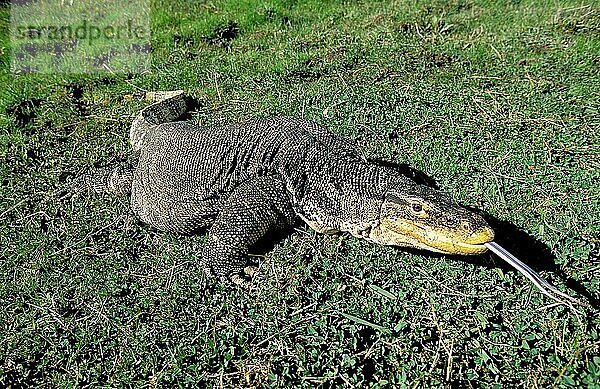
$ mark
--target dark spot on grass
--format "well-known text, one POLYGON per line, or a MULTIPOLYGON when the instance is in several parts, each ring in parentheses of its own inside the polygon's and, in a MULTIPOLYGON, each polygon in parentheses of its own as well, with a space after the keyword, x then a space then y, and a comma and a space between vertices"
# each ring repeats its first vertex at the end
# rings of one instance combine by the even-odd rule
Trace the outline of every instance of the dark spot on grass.
POLYGON ((67 317, 76 317, 79 312, 79 310, 71 301, 67 300, 57 307, 57 312, 60 316, 67 317))
POLYGON ((92 59, 92 63, 95 68, 103 69, 111 64, 110 63, 110 62, 118 53, 111 49, 106 52, 97 56, 96 56, 92 59))
POLYGON ((117 79, 115 77, 111 76, 106 76, 99 79, 94 83, 106 86, 114 85, 117 83, 117 79))
POLYGON ((211 35, 205 39, 208 44, 224 48, 229 47, 232 41, 237 37, 240 32, 237 22, 233 21, 229 21, 226 25, 216 27, 211 35))
POLYGON ((446 54, 440 53, 428 53, 425 58, 426 62, 429 66, 432 66, 438 68, 449 66, 453 62, 453 58, 450 56, 446 54))
POLYGON ((282 77, 284 83, 294 83, 312 81, 330 75, 351 71, 360 63, 361 57, 360 53, 353 55, 348 55, 345 51, 329 58, 324 58, 310 59, 302 62, 298 68, 287 71, 282 77))
POLYGON ((299 68, 290 70, 284 74, 283 78, 286 82, 291 83, 302 81, 309 81, 317 79, 324 75, 323 71, 318 70, 319 66, 314 60, 308 59, 310 60, 303 61, 299 68))
POLYGON ((49 222, 45 214, 42 213, 42 215, 40 219, 40 230, 43 234, 44 233, 48 232, 48 222, 49 222))
POLYGON ((311 49, 318 47, 318 44, 313 42, 302 40, 299 41, 299 42, 294 45, 294 49, 301 52, 306 52, 310 50, 311 49))
POLYGON ((285 81, 289 82, 308 81, 314 80, 320 78, 322 75, 322 73, 310 70, 292 70, 286 73, 284 77, 285 81))
POLYGON ((407 35, 415 35, 421 38, 430 35, 446 35, 451 33, 454 29, 454 25, 448 24, 443 20, 439 19, 432 20, 434 21, 428 20, 423 21, 405 22, 401 23, 396 27, 397 31, 407 35))
POLYGON ((129 49, 130 53, 137 54, 149 54, 153 52, 154 52, 154 48, 150 43, 146 42, 147 43, 140 44, 134 43, 129 46, 129 49))
POLYGON ((85 102, 83 98, 84 96, 84 87, 76 83, 71 83, 66 86, 66 89, 72 103, 75 107, 77 111, 80 115, 85 115, 88 110, 87 104, 85 102))
POLYGON ((14 117, 16 121, 17 125, 22 127, 27 125, 36 118, 36 108, 40 106, 43 100, 40 99, 28 99, 30 100, 25 100, 7 110, 8 115, 14 117))
POLYGON ((526 66, 533 62, 535 62, 535 60, 530 58, 523 58, 518 61, 518 65, 522 66, 526 66))
POLYGON ((54 54, 57 58, 59 58, 63 57, 65 53, 70 52, 74 51, 73 50, 77 45, 77 41, 70 41, 72 42, 59 43, 55 43, 52 48, 52 50, 54 54))
POLYGON ((175 35, 173 39, 173 40, 175 47, 181 47, 188 48, 196 45, 196 40, 192 37, 177 35, 175 35))
POLYGON ((109 231, 105 230, 100 230, 90 235, 86 240, 86 244, 91 246, 95 246, 97 253, 104 253, 109 250, 110 242, 110 236, 109 231))
POLYGON ((415 32, 414 31, 414 24, 412 23, 404 22, 399 25, 397 29, 399 31, 406 34, 415 32))
POLYGON ((272 9, 268 9, 265 13, 265 20, 268 22, 275 22, 279 21, 282 26, 288 27, 292 26, 292 22, 290 18, 286 15, 283 15, 277 11, 276 11, 272 9))
POLYGON ((97 68, 101 68, 109 64, 111 57, 109 54, 105 53, 98 56, 94 57, 92 62, 95 67, 97 68))
POLYGON ((271 372, 276 375, 282 378, 287 385, 291 387, 298 387, 301 382, 300 380, 299 367, 295 360, 289 357, 281 356, 274 361, 271 368, 271 372))
POLYGON ((534 53, 539 54, 540 54, 548 52, 551 48, 549 44, 541 42, 532 42, 528 44, 529 49, 534 53))
POLYGON ((40 51, 39 45, 32 43, 25 43, 18 48, 21 50, 15 50, 14 54, 17 60, 22 60, 26 58, 26 54, 33 57, 37 55, 38 51, 40 51))
POLYGON ((131 295, 132 291, 128 286, 124 286, 126 287, 121 288, 115 293, 114 294, 115 297, 122 298, 126 297, 130 295, 131 295))
POLYGON ((41 155, 42 153, 39 149, 35 148, 31 148, 26 151, 26 157, 30 162, 34 163, 38 162, 43 159, 41 155))
POLYGON ((35 351, 33 350, 27 354, 27 359, 22 357, 3 359, 1 364, 3 367, 2 375, 0 375, 0 383, 3 387, 18 388, 25 388, 35 386, 37 386, 42 383, 45 377, 44 372, 48 373, 48 370, 41 367, 43 366, 44 354, 40 351, 35 351))
POLYGON ((75 174, 68 172, 61 172, 58 178, 58 182, 60 183, 64 183, 67 182, 75 176, 75 174))
POLYGON ((367 327, 363 327, 365 328, 360 329, 356 335, 355 335, 358 339, 356 351, 361 352, 367 350, 371 346, 375 339, 377 334, 373 328, 367 327))
POLYGON ((179 49, 183 51, 187 60, 193 60, 198 57, 197 41, 194 37, 190 37, 186 36, 176 35, 173 40, 174 44, 174 47, 179 49))
POLYGON ((552 84, 546 84, 542 89, 541 91, 543 94, 558 93, 564 92, 568 90, 569 88, 567 85, 561 84, 556 85, 552 84))
POLYGON ((68 84, 66 88, 71 98, 75 100, 81 100, 84 94, 84 87, 78 84, 74 83, 72 84, 68 84))
POLYGON ((194 365, 195 365, 201 362, 201 359, 197 357, 199 356, 196 354, 190 354, 192 355, 187 355, 182 359, 182 363, 187 366, 194 365))
POLYGON ((141 323, 147 323, 151 321, 152 317, 152 315, 148 312, 144 312, 146 311, 139 313, 137 316, 137 321, 141 323))

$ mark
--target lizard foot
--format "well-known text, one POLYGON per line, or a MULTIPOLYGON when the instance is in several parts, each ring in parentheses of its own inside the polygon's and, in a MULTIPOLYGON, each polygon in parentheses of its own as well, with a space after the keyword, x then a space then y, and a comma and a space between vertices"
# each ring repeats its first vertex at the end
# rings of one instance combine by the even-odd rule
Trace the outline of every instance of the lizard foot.
POLYGON ((253 285, 251 281, 247 278, 237 273, 233 273, 229 278, 232 283, 238 286, 248 290, 252 288, 253 285))
POLYGON ((56 192, 57 197, 58 195, 59 200, 69 199, 88 192, 84 176, 80 175, 68 174, 62 180, 62 186, 56 192))

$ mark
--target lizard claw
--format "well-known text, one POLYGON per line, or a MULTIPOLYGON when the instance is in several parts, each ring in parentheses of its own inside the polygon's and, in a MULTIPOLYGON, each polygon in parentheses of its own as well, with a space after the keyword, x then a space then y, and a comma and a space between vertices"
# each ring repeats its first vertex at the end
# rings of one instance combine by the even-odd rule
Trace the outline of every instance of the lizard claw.
POLYGON ((253 278, 258 272, 258 267, 256 266, 247 266, 244 268, 244 272, 248 277, 253 278))

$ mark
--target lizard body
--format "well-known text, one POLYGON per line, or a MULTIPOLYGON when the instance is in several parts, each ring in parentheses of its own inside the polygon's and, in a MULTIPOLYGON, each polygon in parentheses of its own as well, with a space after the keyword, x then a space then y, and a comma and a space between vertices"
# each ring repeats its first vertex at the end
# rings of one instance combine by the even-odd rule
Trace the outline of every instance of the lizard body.
POLYGON ((187 122, 176 121, 188 108, 183 93, 174 93, 142 110, 132 124, 130 138, 135 156, 128 162, 91 171, 76 178, 71 186, 74 192, 92 191, 96 192, 131 193, 131 206, 141 220, 161 230, 187 234, 209 227, 208 239, 201 257, 207 272, 246 286, 255 269, 245 266, 248 252, 257 241, 272 231, 294 224, 300 219, 319 233, 348 232, 354 236, 381 244, 416 248, 451 254, 478 254, 487 250, 484 244, 493 240, 494 232, 479 215, 460 206, 441 191, 416 183, 393 169, 368 162, 352 142, 330 133, 311 121, 299 118, 281 117, 262 119, 221 127, 200 127, 187 122))

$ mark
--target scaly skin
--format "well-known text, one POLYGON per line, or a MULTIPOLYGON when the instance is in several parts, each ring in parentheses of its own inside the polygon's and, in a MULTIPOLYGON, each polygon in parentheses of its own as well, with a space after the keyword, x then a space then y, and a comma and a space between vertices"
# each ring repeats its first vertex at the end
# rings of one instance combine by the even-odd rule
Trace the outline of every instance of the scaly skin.
POLYGON ((146 107, 134 121, 130 133, 131 143, 136 153, 136 160, 130 164, 90 172, 76 179, 75 191, 120 192, 130 190, 133 210, 145 222, 161 230, 182 233, 191 233, 210 226, 208 240, 201 258, 208 273, 230 280, 239 285, 249 286, 254 269, 245 267, 248 252, 258 240, 272 231, 296 223, 300 218, 319 233, 332 233, 342 231, 379 244, 418 248, 442 253, 468 255, 486 252, 485 243, 493 240, 494 233, 480 216, 458 205, 442 192, 416 183, 392 169, 367 162, 355 144, 330 133, 309 120, 286 117, 263 119, 218 128, 200 127, 184 122, 173 122, 187 110, 184 94, 170 92, 165 99, 146 107))

